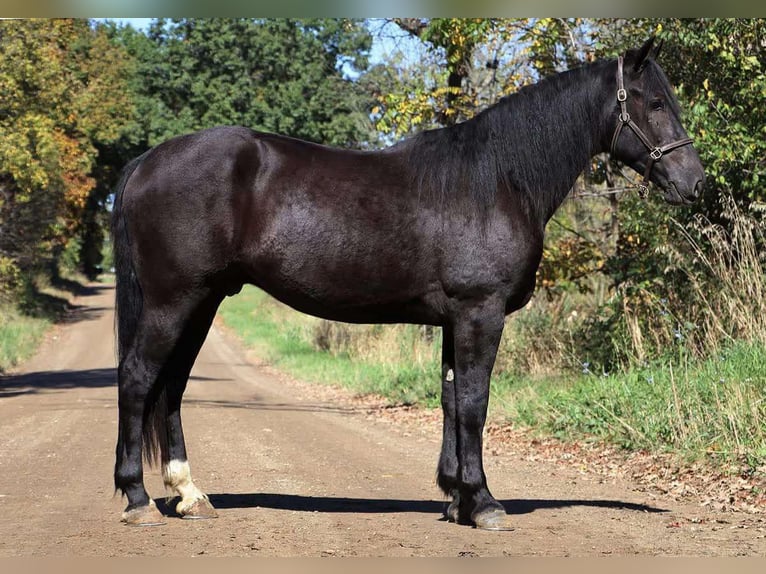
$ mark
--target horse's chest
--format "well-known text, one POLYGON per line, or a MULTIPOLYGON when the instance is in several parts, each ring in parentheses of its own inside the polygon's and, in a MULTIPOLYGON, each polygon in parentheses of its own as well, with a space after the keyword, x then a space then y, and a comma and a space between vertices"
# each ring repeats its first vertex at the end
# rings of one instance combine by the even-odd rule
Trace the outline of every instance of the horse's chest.
POLYGON ((507 288, 506 297, 506 312, 510 313, 526 305, 531 298, 534 291, 537 272, 542 255, 542 248, 531 244, 519 248, 509 253, 501 272, 503 283, 507 288))
POLYGON ((508 312, 519 308, 527 303, 534 289, 536 273, 542 256, 542 242, 527 236, 520 240, 515 240, 506 236, 498 237, 496 241, 477 241, 471 244, 463 243, 462 248, 447 252, 444 264, 447 292, 487 294, 496 293, 506 298, 508 312))

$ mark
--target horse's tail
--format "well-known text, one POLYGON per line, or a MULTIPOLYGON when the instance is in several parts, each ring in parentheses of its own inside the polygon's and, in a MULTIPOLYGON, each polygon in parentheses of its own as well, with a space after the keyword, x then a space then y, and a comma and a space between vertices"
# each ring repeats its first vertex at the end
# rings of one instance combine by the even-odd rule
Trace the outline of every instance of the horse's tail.
POLYGON ((112 216, 112 237, 116 284, 115 321, 117 336, 117 355, 120 363, 124 360, 135 334, 142 307, 142 292, 135 273, 130 246, 125 215, 123 211, 123 195, 128 180, 140 163, 140 157, 131 161, 124 169, 120 180, 115 189, 112 216))
MULTIPOLYGON (((120 180, 115 189, 112 218, 112 237, 116 283, 115 326, 117 334, 117 355, 120 368, 125 360, 135 337, 143 305, 143 294, 136 274, 127 226, 127 219, 123 207, 123 198, 128 180, 144 158, 145 154, 131 161, 124 169, 120 180)), ((158 459, 168 462, 167 413, 168 409, 165 389, 153 385, 149 390, 143 417, 143 450, 146 461, 150 464, 156 463, 158 459)), ((124 446, 124 438, 120 427, 117 446, 118 457, 124 446)))

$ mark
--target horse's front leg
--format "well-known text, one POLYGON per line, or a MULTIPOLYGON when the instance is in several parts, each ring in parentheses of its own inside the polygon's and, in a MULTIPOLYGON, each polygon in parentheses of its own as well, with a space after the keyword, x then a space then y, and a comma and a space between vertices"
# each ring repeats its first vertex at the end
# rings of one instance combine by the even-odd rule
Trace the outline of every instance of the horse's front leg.
POLYGON ((483 466, 482 437, 488 406, 490 378, 504 324, 504 301, 499 297, 489 297, 481 301, 464 305, 456 318, 454 329, 455 370, 456 448, 459 465, 457 477, 457 490, 459 499, 456 504, 457 517, 460 522, 474 523, 479 528, 495 530, 506 530, 512 528, 504 508, 489 492, 483 466))
POLYGON ((458 506, 459 502, 458 485, 458 472, 459 466, 457 454, 455 377, 454 331, 450 324, 442 328, 442 365, 441 372, 442 388, 441 401, 443 412, 443 436, 442 445, 437 472, 437 484, 447 495, 451 497, 451 501, 445 512, 447 519, 454 522, 458 522, 458 506))

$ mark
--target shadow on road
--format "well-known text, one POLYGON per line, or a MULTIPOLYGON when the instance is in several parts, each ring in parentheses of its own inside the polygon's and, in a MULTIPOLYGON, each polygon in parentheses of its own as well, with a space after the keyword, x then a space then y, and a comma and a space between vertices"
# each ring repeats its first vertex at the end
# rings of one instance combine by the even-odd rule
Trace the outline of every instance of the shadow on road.
MULTIPOLYGON (((443 513, 447 502, 441 501, 354 498, 338 497, 320 497, 285 494, 261 493, 250 493, 234 494, 209 494, 210 501, 216 509, 251 508, 258 507, 293 511, 339 513, 443 513)), ((591 507, 654 513, 664 513, 666 509, 616 500, 585 500, 571 499, 567 500, 525 499, 500 500, 509 515, 529 514, 538 510, 564 508, 578 506, 591 507)), ((174 511, 175 503, 173 497, 155 499, 161 512, 168 516, 178 516, 174 511)))
MULTIPOLYGON (((117 377, 115 368, 101 368, 103 369, 47 371, 37 372, 8 376, 0 376, 0 398, 50 391, 63 390, 78 388, 99 388, 116 386, 117 377)), ((225 381, 231 379, 212 378, 193 375, 188 380, 193 381, 225 381)))
POLYGON ((318 403, 277 403, 269 401, 251 400, 234 401, 206 399, 189 399, 184 401, 184 406, 190 406, 254 410, 275 411, 310 412, 325 412, 343 414, 365 413, 371 409, 361 406, 347 406, 318 403))
MULTIPOLYGON (((26 301, 21 304, 21 311, 28 316, 46 318, 56 323, 65 324, 72 324, 82 321, 96 319, 110 309, 103 307, 91 307, 87 305, 79 305, 71 303, 64 297, 45 292, 35 292, 26 301)), ((75 281, 59 280, 53 285, 62 291, 66 291, 79 298, 95 296, 103 291, 113 290, 114 286, 103 284, 93 284, 83 285, 75 281)))
MULTIPOLYGON (((62 324, 73 324, 78 322, 98 319, 106 312, 111 310, 111 307, 94 307, 86 305, 67 304, 67 310, 64 315, 58 322, 62 324)), ((111 285, 94 284, 86 285, 76 284, 77 288, 73 292, 79 297, 92 297, 104 291, 112 291, 115 287, 111 285)))
POLYGON ((101 368, 103 369, 50 371, 36 372, 10 376, 0 377, 0 398, 25 394, 76 388, 96 388, 114 386, 116 382, 116 369, 112 368, 101 368))

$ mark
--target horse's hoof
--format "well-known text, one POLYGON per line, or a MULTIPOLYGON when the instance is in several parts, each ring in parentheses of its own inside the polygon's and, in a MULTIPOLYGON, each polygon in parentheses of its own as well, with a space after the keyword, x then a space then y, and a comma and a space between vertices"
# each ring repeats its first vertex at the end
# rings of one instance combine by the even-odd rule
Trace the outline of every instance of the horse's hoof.
POLYGON ((207 498, 196 499, 192 504, 185 507, 180 502, 176 508, 177 512, 181 515, 183 519, 208 519, 217 518, 218 514, 216 510, 212 505, 207 498))
POLYGON ((166 524, 165 518, 158 510, 153 500, 150 500, 149 505, 138 507, 124 511, 120 521, 129 526, 156 526, 166 524))
POLYGON ((511 518, 504 510, 494 508, 482 512, 474 516, 473 519, 475 525, 478 529, 497 531, 509 531, 514 530, 514 526, 512 525, 511 518))

